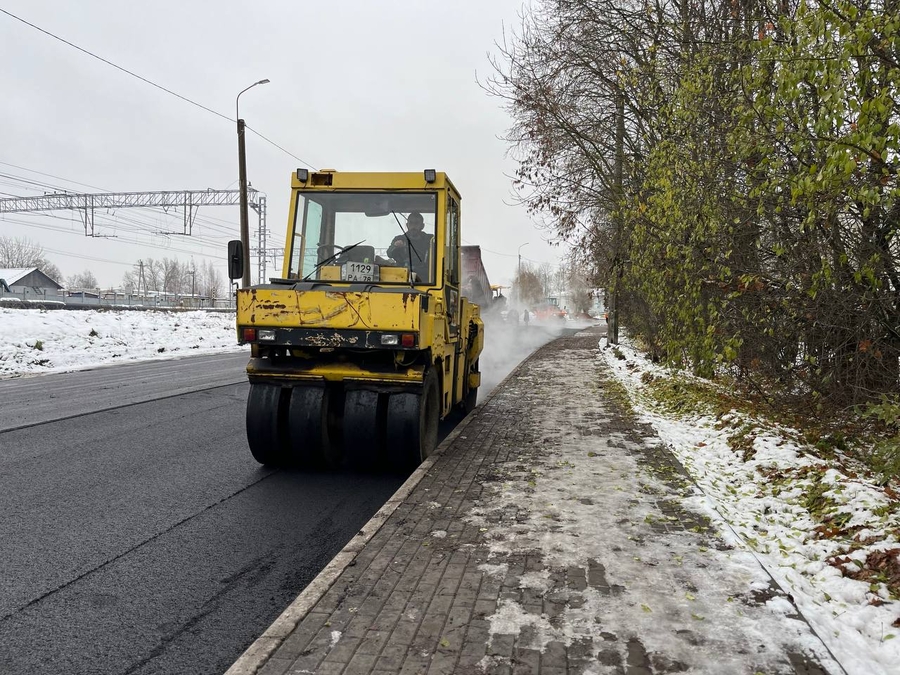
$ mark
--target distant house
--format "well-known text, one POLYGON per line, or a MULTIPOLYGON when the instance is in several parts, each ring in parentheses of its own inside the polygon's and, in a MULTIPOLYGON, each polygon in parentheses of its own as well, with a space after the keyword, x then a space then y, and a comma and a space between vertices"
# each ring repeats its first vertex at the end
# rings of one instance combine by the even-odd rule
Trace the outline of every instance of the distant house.
POLYGON ((0 268, 0 295, 8 293, 23 299, 45 299, 49 297, 56 298, 62 286, 37 268, 0 268))

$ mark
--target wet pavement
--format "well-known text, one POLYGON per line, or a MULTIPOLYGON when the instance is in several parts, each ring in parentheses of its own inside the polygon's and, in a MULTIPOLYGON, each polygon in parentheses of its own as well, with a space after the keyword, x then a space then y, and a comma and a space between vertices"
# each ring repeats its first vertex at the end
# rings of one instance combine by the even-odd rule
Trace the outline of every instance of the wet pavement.
POLYGON ((812 675, 843 672, 785 594, 747 551, 732 547, 696 506, 697 490, 679 463, 651 431, 631 418, 626 398, 597 356, 599 328, 554 340, 530 356, 444 441, 437 456, 429 459, 233 667, 228 674, 485 673, 601 674, 648 675, 652 673, 791 673, 812 675))

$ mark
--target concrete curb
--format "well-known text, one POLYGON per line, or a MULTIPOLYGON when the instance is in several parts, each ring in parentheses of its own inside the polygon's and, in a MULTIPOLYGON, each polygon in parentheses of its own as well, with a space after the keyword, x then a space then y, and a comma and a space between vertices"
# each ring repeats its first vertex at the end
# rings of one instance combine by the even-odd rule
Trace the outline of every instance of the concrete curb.
POLYGON ((478 409, 461 421, 436 449, 435 453, 423 462, 381 508, 310 583, 258 639, 254 641, 250 646, 227 671, 224 675, 254 675, 322 597, 368 542, 380 529, 397 508, 407 498, 440 456, 478 414, 478 409))

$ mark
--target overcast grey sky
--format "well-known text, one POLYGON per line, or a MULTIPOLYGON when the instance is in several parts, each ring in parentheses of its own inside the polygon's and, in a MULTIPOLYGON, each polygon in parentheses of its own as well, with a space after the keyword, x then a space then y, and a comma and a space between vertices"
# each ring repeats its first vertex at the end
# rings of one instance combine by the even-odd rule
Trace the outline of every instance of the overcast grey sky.
MULTIPOLYGON (((459 0, 443 3, 409 0, 274 1, 249 4, 223 0, 190 0, 124 3, 119 0, 0 0, 0 8, 228 117, 234 117, 236 93, 261 78, 272 80, 241 95, 240 114, 252 128, 319 169, 400 171, 433 168, 446 171, 463 194, 464 242, 481 245, 492 283, 508 283, 514 274, 519 246, 525 260, 556 263, 561 253, 512 200, 509 176, 516 168, 501 137, 510 123, 501 101, 486 94, 475 81, 493 73, 488 59, 505 30, 516 29, 522 0, 459 0)), ((71 191, 151 191, 237 187, 237 145, 234 123, 173 97, 0 12, 0 197, 40 195, 58 186, 71 191)), ((97 214, 96 230, 116 238, 87 238, 78 213, 59 211, 47 216, 14 214, 0 218, 0 236, 23 236, 39 243, 66 276, 91 268, 103 286, 116 285, 139 258, 214 259, 224 272, 225 241, 238 236, 238 207, 201 207, 191 240, 157 233, 181 229, 181 214, 129 209, 97 214)), ((290 175, 302 163, 252 134, 247 134, 248 174, 252 186, 267 194, 269 247, 283 247, 290 175)), ((251 210, 251 238, 256 238, 256 218, 251 210)), ((270 264, 270 277, 281 272, 270 264)))

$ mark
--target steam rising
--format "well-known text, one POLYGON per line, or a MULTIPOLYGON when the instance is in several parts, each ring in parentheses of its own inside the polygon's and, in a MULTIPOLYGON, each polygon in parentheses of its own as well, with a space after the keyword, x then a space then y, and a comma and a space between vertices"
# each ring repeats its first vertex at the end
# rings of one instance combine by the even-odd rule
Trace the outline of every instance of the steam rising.
POLYGON ((567 332, 590 325, 590 322, 584 322, 553 320, 546 322, 538 322, 533 319, 529 324, 522 323, 504 322, 497 317, 486 317, 485 322, 485 332, 484 349, 480 358, 481 382, 478 401, 482 402, 489 393, 521 362, 540 347, 567 332))

